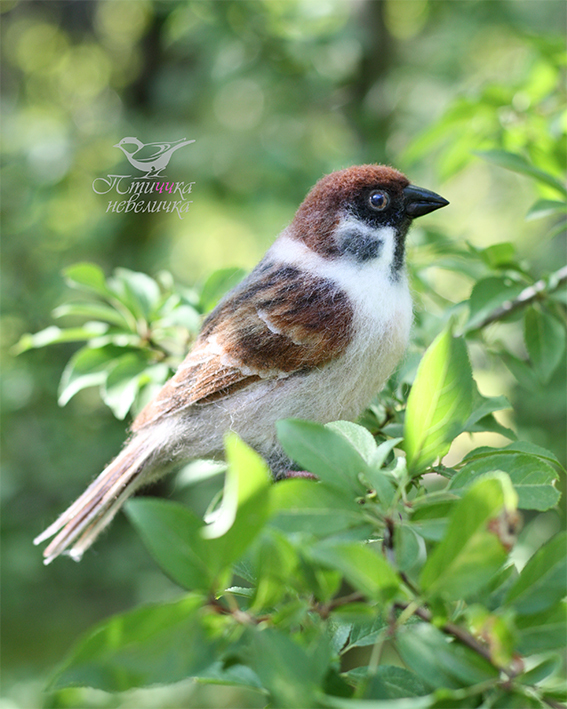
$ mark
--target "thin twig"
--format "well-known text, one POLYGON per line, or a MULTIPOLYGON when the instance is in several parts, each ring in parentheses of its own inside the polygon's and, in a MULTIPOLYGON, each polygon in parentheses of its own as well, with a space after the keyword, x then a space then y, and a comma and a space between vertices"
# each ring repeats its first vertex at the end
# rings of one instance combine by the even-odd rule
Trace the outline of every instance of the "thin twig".
MULTIPOLYGON (((463 628, 451 622, 447 622, 440 628, 444 633, 454 637, 483 657, 493 665, 496 666, 488 648, 476 639, 476 638, 463 628)), ((317 611, 322 618, 327 618, 332 610, 353 602, 360 602, 367 599, 361 592, 356 592, 346 596, 337 598, 324 605, 314 609, 317 611)), ((432 613, 428 610, 420 606, 416 606, 412 613, 426 622, 431 623, 433 619, 432 613)), ((399 610, 404 611, 415 604, 394 603, 394 607, 399 610)), ((498 667, 510 677, 514 676, 514 672, 506 668, 498 667)))
POLYGON ((483 319, 473 330, 481 329, 494 322, 499 320, 513 312, 535 301, 544 290, 550 293, 558 289, 561 285, 567 281, 567 265, 552 274, 547 280, 541 280, 524 289, 516 298, 506 301, 483 319))
POLYGON ((211 609, 215 612, 222 615, 229 615, 235 619, 238 623, 245 625, 257 625, 270 619, 268 617, 256 617, 246 612, 241 610, 237 607, 233 608, 228 608, 221 603, 217 598, 210 598, 207 605, 211 609))
MULTIPOLYGON (((506 674, 511 679, 515 677, 516 673, 511 669, 506 667, 502 667, 496 664, 491 656, 489 649, 475 638, 475 637, 463 628, 451 622, 444 623, 439 629, 446 634, 454 637, 484 658, 492 665, 506 674)), ((431 623, 433 618, 432 613, 428 610, 422 607, 418 607, 414 610, 414 614, 426 622, 431 623)), ((401 610, 405 610, 412 604, 406 604, 396 603, 395 607, 401 610)))
POLYGON ((542 701, 546 704, 554 709, 565 709, 565 704, 562 703, 549 698, 543 697, 541 697, 541 701, 542 701))
POLYGON ((355 592, 347 596, 336 598, 323 605, 315 606, 313 609, 319 614, 322 619, 327 619, 330 613, 334 610, 345 605, 355 602, 362 602, 367 600, 364 594, 359 592, 355 592))
POLYGON ((400 576, 402 580, 405 584, 415 596, 420 596, 419 591, 416 586, 415 586, 404 572, 400 572, 400 576))

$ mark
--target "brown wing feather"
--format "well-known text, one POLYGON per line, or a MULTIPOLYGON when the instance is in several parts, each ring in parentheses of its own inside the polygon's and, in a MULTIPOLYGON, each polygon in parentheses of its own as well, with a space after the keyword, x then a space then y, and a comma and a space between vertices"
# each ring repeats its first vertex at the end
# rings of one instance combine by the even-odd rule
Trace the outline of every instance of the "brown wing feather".
POLYGON ((332 281, 315 277, 296 268, 261 263, 247 279, 224 299, 206 319, 195 346, 155 399, 147 405, 134 422, 133 431, 163 417, 177 412, 193 404, 205 404, 225 396, 256 381, 286 376, 294 372, 317 367, 340 355, 351 340, 353 312, 347 295, 332 281))

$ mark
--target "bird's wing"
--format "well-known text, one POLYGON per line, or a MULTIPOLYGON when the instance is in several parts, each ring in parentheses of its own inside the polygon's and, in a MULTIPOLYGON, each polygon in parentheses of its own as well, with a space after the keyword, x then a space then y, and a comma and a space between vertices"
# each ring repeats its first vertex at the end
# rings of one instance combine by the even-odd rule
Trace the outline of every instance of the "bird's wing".
POLYGON ((194 404, 204 404, 224 397, 259 380, 280 378, 324 364, 343 353, 351 338, 353 313, 348 297, 334 282, 305 273, 294 267, 260 264, 244 282, 224 299, 206 319, 195 346, 155 399, 146 406, 133 423, 134 432, 166 416, 174 414, 194 404))
POLYGON ((136 159, 142 162, 149 162, 154 160, 161 155, 167 150, 169 149, 171 144, 167 143, 149 143, 140 148, 133 153, 136 159))

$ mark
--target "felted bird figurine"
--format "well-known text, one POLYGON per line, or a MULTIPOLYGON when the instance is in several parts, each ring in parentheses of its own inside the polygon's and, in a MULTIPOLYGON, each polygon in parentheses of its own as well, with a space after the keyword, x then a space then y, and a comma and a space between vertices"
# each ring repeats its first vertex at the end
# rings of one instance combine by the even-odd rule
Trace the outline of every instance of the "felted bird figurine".
POLYGON ((232 429, 267 460, 275 479, 288 476, 293 465, 277 441, 275 423, 282 418, 301 418, 325 423, 339 418, 355 420, 385 383, 407 347, 412 319, 412 303, 404 267, 405 237, 413 219, 443 207, 449 202, 433 192, 411 185, 407 177, 393 168, 379 165, 361 165, 324 176, 307 195, 289 226, 285 228, 250 275, 227 295, 206 318, 194 346, 171 379, 136 418, 124 448, 75 503, 35 540, 36 544, 56 535, 44 552, 45 564, 64 552, 77 561, 132 493, 186 459, 222 456, 224 434, 232 429))
POLYGON ((168 164, 174 152, 184 146, 195 142, 195 140, 189 140, 183 139, 173 142, 168 143, 164 142, 154 142, 145 144, 134 137, 127 137, 122 139, 119 143, 113 146, 121 149, 132 166, 141 171, 147 173, 145 177, 156 177, 168 164), (135 150, 131 151, 125 148, 126 145, 135 146, 135 150))

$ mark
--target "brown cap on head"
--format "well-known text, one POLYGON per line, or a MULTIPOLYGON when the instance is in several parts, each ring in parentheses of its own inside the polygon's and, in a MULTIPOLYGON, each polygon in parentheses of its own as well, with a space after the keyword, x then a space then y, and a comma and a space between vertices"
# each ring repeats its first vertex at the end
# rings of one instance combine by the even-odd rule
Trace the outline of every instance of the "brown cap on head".
POLYGON ((404 174, 393 168, 381 165, 371 164, 351 167, 327 175, 320 179, 307 195, 297 212, 291 226, 291 235, 305 242, 307 246, 320 253, 326 253, 330 247, 329 238, 341 217, 365 189, 385 189, 394 197, 402 197, 403 189, 411 184, 404 174))

